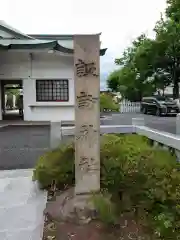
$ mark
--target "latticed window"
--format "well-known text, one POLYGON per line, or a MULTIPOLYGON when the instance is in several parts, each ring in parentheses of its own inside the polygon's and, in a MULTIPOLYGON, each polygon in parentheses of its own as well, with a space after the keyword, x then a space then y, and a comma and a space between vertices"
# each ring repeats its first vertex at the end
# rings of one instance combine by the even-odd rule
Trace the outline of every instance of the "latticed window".
POLYGON ((69 91, 68 80, 66 79, 61 79, 57 80, 36 80, 36 101, 38 102, 55 101, 64 102, 69 101, 69 91))

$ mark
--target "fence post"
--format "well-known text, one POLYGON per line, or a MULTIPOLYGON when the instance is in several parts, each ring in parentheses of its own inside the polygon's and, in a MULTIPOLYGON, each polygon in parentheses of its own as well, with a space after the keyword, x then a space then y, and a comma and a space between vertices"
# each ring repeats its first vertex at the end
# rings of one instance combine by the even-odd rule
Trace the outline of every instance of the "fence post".
MULTIPOLYGON (((177 114, 176 119, 176 136, 177 134, 180 138, 180 114, 177 114)), ((177 160, 180 161, 180 151, 176 150, 175 152, 177 157, 177 160)))
POLYGON ((62 129, 61 122, 55 122, 51 121, 50 132, 50 148, 53 149, 59 146, 62 139, 62 129))

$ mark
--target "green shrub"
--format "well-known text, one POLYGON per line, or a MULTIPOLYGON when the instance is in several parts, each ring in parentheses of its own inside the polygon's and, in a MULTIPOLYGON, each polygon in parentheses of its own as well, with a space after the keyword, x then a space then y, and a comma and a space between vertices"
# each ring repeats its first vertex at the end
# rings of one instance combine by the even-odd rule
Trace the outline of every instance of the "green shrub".
POLYGON ((65 186, 66 185, 70 185, 74 184, 74 174, 75 176, 74 167, 74 148, 73 144, 69 144, 71 145, 64 145, 43 155, 44 156, 41 156, 37 163, 36 167, 34 171, 34 177, 33 175, 34 180, 38 180, 42 188, 48 188, 54 180, 56 183, 57 187, 61 188, 65 186))
POLYGON ((107 225, 111 224, 115 224, 117 220, 116 206, 115 205, 112 201, 112 197, 108 192, 104 191, 102 191, 102 192, 98 194, 94 194, 92 197, 92 201, 95 208, 98 214, 98 219, 102 221, 103 223, 107 225))
POLYGON ((108 110, 112 111, 119 112, 120 108, 119 104, 114 101, 112 97, 112 96, 103 93, 103 94, 100 95, 100 111, 103 112, 104 110, 108 110))
MULTIPOLYGON (((101 188, 106 189, 112 197, 112 201, 117 205, 116 212, 129 211, 134 211, 139 220, 143 216, 150 224, 160 239, 177 239, 180 229, 180 164, 176 161, 176 157, 169 154, 171 153, 160 148, 153 148, 149 143, 147 138, 135 134, 115 135, 112 134, 108 135, 103 135, 101 139, 101 188)), ((71 144, 59 148, 46 154, 39 159, 34 174, 34 178, 38 180, 42 186, 47 188, 54 179, 60 188, 66 184, 74 185, 74 146, 71 144)), ((111 203, 106 201, 99 205, 103 197, 101 195, 94 199, 95 205, 99 210, 102 221, 106 215, 111 214, 111 203), (107 208, 107 212, 103 211, 107 208)), ((107 217, 113 222, 114 216, 112 213, 112 218, 107 217)))
POLYGON ((179 235, 180 225, 180 182, 179 163, 177 163, 175 156, 171 156, 170 153, 159 148, 155 149, 148 145, 148 141, 141 136, 131 135, 119 136, 113 136, 105 136, 102 142, 101 163, 101 183, 102 187, 107 188, 116 198, 119 198, 119 202, 120 210, 134 210, 140 219, 142 212, 151 223, 156 233, 163 239, 170 239, 169 236, 176 240, 179 235))

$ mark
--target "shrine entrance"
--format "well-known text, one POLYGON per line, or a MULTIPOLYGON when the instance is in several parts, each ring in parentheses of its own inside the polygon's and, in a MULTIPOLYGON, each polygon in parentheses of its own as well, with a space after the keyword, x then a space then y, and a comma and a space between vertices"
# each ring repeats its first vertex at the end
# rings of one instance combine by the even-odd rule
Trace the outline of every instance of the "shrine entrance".
POLYGON ((1 85, 1 104, 2 120, 22 120, 24 119, 23 112, 24 114, 23 105, 23 101, 22 84, 22 80, 2 80, 0 81, 1 85))

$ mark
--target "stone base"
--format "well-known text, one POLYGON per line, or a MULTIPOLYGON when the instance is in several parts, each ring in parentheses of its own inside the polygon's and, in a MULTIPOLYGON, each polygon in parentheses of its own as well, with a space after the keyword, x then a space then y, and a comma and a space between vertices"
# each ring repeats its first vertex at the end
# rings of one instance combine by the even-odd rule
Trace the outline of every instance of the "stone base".
POLYGON ((59 222, 68 222, 78 224, 86 224, 88 223, 97 216, 97 213, 92 204, 89 200, 90 199, 90 195, 81 195, 75 196, 74 192, 74 188, 70 188, 72 189, 67 190, 56 197, 55 201, 49 202, 48 201, 47 206, 45 210, 45 214, 46 214, 53 220, 59 222))

